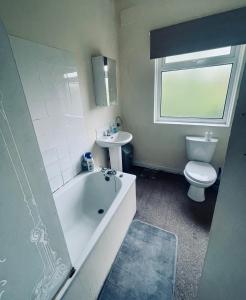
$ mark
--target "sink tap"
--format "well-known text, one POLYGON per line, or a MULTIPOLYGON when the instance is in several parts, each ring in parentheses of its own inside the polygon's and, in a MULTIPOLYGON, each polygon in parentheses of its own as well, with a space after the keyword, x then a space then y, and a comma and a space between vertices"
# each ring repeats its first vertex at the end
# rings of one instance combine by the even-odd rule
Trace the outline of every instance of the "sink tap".
POLYGON ((110 129, 108 129, 103 132, 103 136, 111 136, 111 132, 110 129))

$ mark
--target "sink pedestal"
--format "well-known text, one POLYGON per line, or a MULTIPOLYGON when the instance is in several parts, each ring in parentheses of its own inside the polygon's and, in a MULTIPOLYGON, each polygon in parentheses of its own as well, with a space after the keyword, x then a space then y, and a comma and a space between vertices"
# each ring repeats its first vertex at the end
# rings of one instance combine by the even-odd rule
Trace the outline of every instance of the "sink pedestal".
POLYGON ((113 147, 109 147, 109 151, 110 159, 111 169, 114 169, 118 171, 122 171, 122 157, 121 146, 115 146, 113 147))
MULTIPOLYGON (((127 132, 121 131, 116 132, 118 133, 112 133, 108 135, 106 134, 105 136, 105 129, 102 133, 100 130, 98 134, 97 132, 97 136, 96 143, 100 146, 104 148, 109 148, 110 160, 111 168, 116 170, 118 171, 122 171, 122 157, 121 146, 122 146, 128 143, 132 140, 132 134, 127 132)), ((108 129, 107 132, 108 134, 108 129)))

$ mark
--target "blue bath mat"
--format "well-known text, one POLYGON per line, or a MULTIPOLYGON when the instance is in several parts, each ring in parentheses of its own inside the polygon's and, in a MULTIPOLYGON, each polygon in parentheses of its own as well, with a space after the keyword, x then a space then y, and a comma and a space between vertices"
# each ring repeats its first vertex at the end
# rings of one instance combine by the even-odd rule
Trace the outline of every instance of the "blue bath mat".
POLYGON ((99 295, 98 300, 172 300, 175 280, 176 264, 177 240, 175 235, 156 227, 142 222, 138 220, 134 220, 131 225, 113 264, 110 272, 99 295))

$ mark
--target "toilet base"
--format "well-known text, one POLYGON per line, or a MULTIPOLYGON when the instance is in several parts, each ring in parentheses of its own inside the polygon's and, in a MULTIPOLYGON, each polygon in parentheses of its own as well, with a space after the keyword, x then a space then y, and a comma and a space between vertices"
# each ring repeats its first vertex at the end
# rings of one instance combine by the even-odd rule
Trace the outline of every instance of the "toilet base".
POLYGON ((205 201, 205 188, 197 187, 193 185, 190 185, 187 196, 192 199, 192 200, 197 202, 201 202, 205 201))

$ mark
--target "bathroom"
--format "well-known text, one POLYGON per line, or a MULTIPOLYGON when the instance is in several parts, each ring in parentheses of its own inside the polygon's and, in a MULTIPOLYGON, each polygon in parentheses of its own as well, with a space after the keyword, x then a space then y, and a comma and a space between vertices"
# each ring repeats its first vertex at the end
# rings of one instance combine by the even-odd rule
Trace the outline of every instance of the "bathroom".
MULTIPOLYGON (((246 258, 245 220, 245 148, 246 76, 244 70, 245 18, 246 0, 183 0, 152 0, 82 0, 60 1, 0 0, 0 179, 0 300, 51 299, 87 300, 102 299, 205 299, 244 299, 246 292, 244 271, 246 258), (161 76, 163 72, 173 74, 164 58, 218 48, 226 52, 197 60, 201 67, 224 66, 226 75, 223 104, 218 107, 223 114, 220 122, 199 118, 192 120, 164 117, 160 104, 164 80, 161 76), (209 163, 216 172, 205 188, 205 201, 203 197, 204 188, 188 193, 191 181, 184 173, 185 167, 189 161, 186 137, 197 137, 215 144, 209 163), (107 78, 114 81, 113 101, 109 104, 106 85, 104 98, 96 85, 96 71, 92 62, 95 57, 101 57, 101 72, 105 72, 105 65, 114 72, 107 78), (141 260, 130 251, 139 244, 135 233, 145 229, 147 238, 154 232, 166 237, 159 248, 154 239, 139 250, 141 260), (212 20, 216 31, 215 37, 206 26, 199 36, 207 37, 204 44, 201 38, 189 48, 189 37, 200 20, 212 20), (106 147, 110 142, 134 146, 130 170, 121 172, 123 154, 120 147, 106 147), (81 171, 81 159, 85 152, 92 152, 94 171, 81 171), (188 32, 182 26, 182 39, 177 39, 179 32, 165 30, 168 26, 188 24, 188 32), (234 42, 227 44, 216 44, 218 34, 234 42), (129 262, 121 272, 114 272, 123 263, 122 254, 129 262), (113 134, 106 130, 119 131, 118 140, 112 141, 113 134), (107 103, 103 106, 99 99, 105 98, 107 103), (126 287, 127 283, 131 285, 129 294, 126 287), (175 52, 184 47, 185 52, 175 52), (167 43, 157 42, 166 38, 167 43), (169 55, 159 53, 165 50, 169 55), (124 274, 128 270, 129 278, 124 274)), ((196 61, 195 57, 176 64, 175 70, 193 69, 196 61)), ((190 106, 179 103, 178 107, 187 112, 190 106)), ((208 88, 213 91, 214 84, 208 88)))

